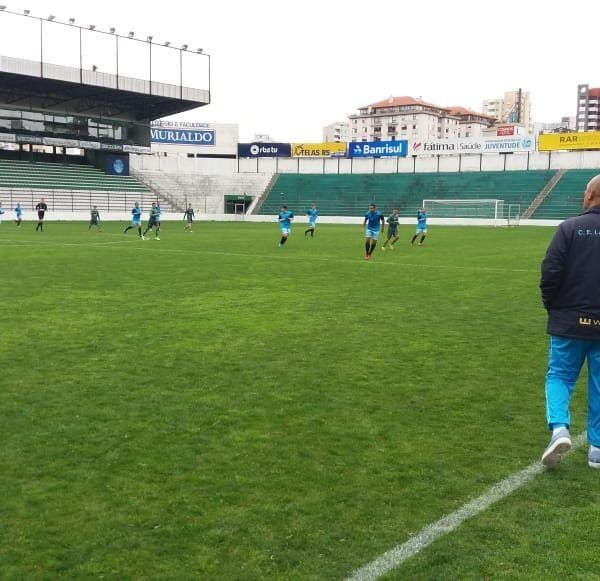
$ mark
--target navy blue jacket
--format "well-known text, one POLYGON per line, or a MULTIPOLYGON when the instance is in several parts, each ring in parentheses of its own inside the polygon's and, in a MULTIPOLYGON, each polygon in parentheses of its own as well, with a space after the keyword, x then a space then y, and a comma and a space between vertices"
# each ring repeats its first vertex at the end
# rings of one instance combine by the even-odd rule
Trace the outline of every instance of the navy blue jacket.
POLYGON ((600 341, 600 207, 596 206, 575 217, 561 223, 548 248, 541 266, 542 275, 540 285, 543 303, 548 312, 547 330, 549 334, 559 336, 600 341))

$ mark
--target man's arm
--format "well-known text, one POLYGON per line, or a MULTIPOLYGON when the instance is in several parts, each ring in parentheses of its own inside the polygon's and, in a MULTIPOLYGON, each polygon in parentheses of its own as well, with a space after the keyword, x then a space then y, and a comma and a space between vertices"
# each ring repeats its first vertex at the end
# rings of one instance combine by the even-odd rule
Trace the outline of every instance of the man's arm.
POLYGON ((541 277, 540 286, 543 304, 546 309, 551 308, 554 301, 563 284, 570 244, 570 240, 562 226, 559 227, 548 248, 541 265, 541 277))

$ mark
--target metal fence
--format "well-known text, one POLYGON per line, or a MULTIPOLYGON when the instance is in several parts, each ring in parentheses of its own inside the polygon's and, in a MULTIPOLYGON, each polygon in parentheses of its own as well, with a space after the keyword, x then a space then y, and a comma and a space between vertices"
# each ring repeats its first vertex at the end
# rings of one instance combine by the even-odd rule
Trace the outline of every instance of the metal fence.
POLYGON ((13 209, 18 202, 24 210, 34 210, 37 203, 43 198, 46 202, 50 211, 84 211, 89 210, 94 206, 103 211, 129 211, 134 203, 138 202, 142 208, 149 207, 152 202, 159 201, 159 197, 151 192, 134 192, 75 190, 53 190, 31 189, 32 190, 0 188, 0 199, 5 209, 13 209))

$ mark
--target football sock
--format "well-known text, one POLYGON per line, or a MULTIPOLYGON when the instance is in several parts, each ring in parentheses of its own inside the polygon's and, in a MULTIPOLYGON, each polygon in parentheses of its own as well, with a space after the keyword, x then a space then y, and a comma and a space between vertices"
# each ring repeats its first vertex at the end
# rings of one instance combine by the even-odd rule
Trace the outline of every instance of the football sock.
POLYGON ((287 241, 287 237, 283 236, 282 237, 280 241, 280 245, 284 245, 286 242, 287 241))
POLYGON ((423 243, 426 237, 427 236, 423 235, 420 241, 421 245, 423 243))
POLYGON ((155 230, 155 237, 157 238, 159 237, 159 233, 160 231, 157 227, 155 230))
POLYGON ((417 237, 417 235, 414 235, 411 241, 411 244, 415 244, 414 243, 417 237))
POLYGON ((370 253, 370 243, 368 240, 365 244, 365 251, 367 255, 370 253))
POLYGON ((304 233, 305 237, 310 231, 310 229, 307 229, 304 233))
POLYGON ((133 228, 132 226, 129 226, 124 229, 124 233, 125 233, 129 230, 133 228))
POLYGON ((140 237, 142 237, 143 236, 141 227, 138 227, 138 232, 140 237))
POLYGON ((376 242, 373 242, 370 247, 370 249, 368 253, 371 254, 372 254, 376 246, 376 242))

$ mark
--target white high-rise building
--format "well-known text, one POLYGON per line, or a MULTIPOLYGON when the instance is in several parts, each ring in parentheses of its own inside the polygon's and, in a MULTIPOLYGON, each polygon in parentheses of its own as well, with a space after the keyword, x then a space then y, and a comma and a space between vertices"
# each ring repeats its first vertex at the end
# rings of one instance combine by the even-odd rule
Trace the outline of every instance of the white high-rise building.
POLYGON ((392 140, 426 141, 433 139, 440 139, 466 137, 479 137, 482 130, 492 124, 493 119, 486 115, 472 111, 463 107, 443 107, 407 96, 389 98, 360 108, 358 114, 349 116, 350 126, 349 142, 392 140))
POLYGON ((328 125, 323 128, 323 142, 339 142, 344 143, 349 141, 349 126, 348 122, 338 121, 328 125))

